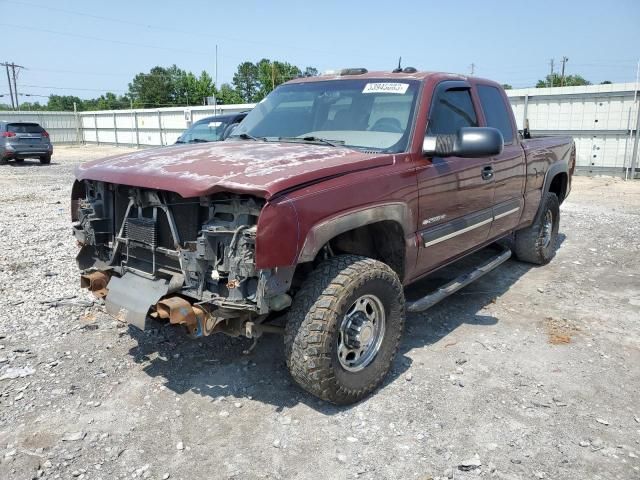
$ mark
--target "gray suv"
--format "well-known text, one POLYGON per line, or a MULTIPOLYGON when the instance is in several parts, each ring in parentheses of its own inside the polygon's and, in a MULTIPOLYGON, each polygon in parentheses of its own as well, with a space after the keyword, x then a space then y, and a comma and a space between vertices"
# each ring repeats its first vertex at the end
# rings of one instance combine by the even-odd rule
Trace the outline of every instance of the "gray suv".
POLYGON ((14 122, 0 121, 0 163, 5 163, 11 159, 21 163, 25 158, 38 158, 42 164, 49 164, 53 151, 53 146, 46 130, 36 123, 28 122, 14 122))

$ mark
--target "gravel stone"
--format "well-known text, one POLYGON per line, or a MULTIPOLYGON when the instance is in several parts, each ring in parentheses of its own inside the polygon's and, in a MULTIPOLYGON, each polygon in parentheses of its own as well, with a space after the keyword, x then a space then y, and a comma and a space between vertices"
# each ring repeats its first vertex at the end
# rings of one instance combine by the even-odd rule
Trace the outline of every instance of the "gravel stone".
MULTIPOLYGON (((353 406, 334 406, 310 397, 292 383, 286 370, 281 337, 265 334, 248 356, 251 340, 218 335, 192 340, 181 327, 155 323, 143 333, 106 315, 103 303, 79 288, 76 242, 70 233, 69 202, 74 168, 85 161, 134 150, 125 147, 56 145, 51 166, 29 161, 0 167, 0 480, 19 480, 36 477, 49 479, 232 478, 457 478, 549 478, 638 478, 638 446, 640 371, 640 295, 640 258, 636 247, 640 232, 640 181, 574 177, 570 197, 561 205, 560 246, 551 264, 538 268, 512 260, 422 314, 407 314, 406 330, 390 375, 373 395, 353 406), (465 473, 458 468, 460 459, 484 464, 465 473)), ((430 287, 420 283, 406 289, 418 299, 430 287)), ((124 143, 128 134, 125 124, 118 135, 124 143)), ((139 123, 155 120, 138 114, 139 123)), ((188 147, 167 147, 168 154, 188 147)), ((97 119, 109 124, 109 115, 97 119)))

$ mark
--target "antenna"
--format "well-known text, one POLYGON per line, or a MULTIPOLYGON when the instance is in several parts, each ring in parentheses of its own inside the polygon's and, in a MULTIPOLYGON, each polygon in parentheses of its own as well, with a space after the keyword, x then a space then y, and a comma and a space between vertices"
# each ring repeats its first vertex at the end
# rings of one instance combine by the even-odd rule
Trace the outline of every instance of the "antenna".
POLYGON ((400 55, 398 62, 398 67, 391 72, 394 73, 398 73, 402 72, 401 61, 402 59, 400 55))

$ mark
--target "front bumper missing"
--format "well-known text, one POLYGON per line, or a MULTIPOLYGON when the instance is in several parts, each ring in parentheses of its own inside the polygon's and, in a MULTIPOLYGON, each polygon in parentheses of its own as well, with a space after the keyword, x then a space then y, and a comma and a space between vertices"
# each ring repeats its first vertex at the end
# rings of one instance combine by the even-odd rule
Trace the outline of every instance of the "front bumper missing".
POLYGON ((163 279, 153 280, 141 277, 128 271, 121 277, 112 277, 108 285, 109 293, 105 300, 106 310, 110 315, 123 322, 129 323, 142 330, 146 327, 148 312, 151 306, 156 305, 158 301, 168 293, 170 288, 170 281, 163 279))

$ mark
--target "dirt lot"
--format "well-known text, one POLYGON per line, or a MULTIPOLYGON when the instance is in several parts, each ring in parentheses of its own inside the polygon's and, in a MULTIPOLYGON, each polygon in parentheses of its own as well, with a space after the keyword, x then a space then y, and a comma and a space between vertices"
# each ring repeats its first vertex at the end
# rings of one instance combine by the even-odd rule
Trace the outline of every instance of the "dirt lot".
POLYGON ((34 162, 0 167, 0 479, 60 478, 99 479, 131 478, 214 479, 429 479, 434 478, 567 479, 640 479, 640 183, 601 178, 576 178, 572 194, 562 207, 560 252, 550 265, 538 268, 511 261, 423 315, 409 316, 405 337, 391 375, 377 393, 354 407, 339 408, 322 403, 292 385, 284 363, 281 337, 265 336, 251 355, 242 355, 250 341, 217 336, 194 342, 172 326, 140 334, 108 317, 90 295, 80 290, 67 208, 74 164, 125 150, 110 147, 58 148, 49 167, 34 162))

